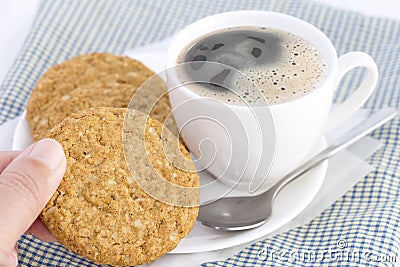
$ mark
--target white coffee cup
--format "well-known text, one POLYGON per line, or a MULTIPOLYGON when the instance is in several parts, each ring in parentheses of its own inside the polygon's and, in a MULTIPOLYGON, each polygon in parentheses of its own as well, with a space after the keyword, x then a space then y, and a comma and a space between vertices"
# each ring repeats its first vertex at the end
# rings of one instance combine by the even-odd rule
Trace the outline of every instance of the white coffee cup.
POLYGON ((261 186, 261 190, 265 190, 307 158, 315 145, 320 141, 325 131, 337 125, 358 110, 367 100, 376 86, 378 78, 378 70, 375 62, 370 56, 362 52, 350 52, 338 58, 335 48, 325 34, 311 24, 291 16, 267 11, 235 11, 213 15, 197 21, 182 30, 174 36, 168 48, 166 62, 169 93, 173 114, 187 147, 207 170, 224 183, 245 189, 253 190, 261 186), (264 106, 231 105, 198 95, 181 83, 174 71, 170 71, 176 66, 178 57, 187 45, 196 39, 210 32, 236 26, 256 26, 280 29, 294 34, 308 41, 320 52, 326 63, 325 78, 316 89, 297 99, 279 104, 264 106), (351 70, 358 67, 366 67, 363 83, 342 103, 332 107, 334 92, 343 76, 351 70))

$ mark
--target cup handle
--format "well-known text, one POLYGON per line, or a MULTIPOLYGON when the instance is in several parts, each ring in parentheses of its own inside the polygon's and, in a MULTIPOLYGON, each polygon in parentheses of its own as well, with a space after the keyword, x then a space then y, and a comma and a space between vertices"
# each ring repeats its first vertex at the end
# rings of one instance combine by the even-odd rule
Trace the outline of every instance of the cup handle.
POLYGON ((357 67, 366 67, 366 72, 363 81, 356 91, 342 103, 337 105, 331 110, 326 124, 325 131, 327 131, 333 128, 356 112, 367 100, 375 89, 378 79, 379 74, 377 65, 376 64, 372 57, 365 53, 361 52, 350 52, 341 56, 338 60, 338 64, 337 73, 335 79, 335 90, 337 89, 340 82, 346 73, 357 67))

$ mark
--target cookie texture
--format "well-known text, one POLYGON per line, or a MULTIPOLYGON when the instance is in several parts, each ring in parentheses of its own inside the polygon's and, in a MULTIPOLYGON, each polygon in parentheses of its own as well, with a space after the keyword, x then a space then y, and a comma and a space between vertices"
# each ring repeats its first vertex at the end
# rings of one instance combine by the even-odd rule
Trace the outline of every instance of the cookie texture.
POLYGON ((170 131, 163 128, 161 123, 143 113, 122 108, 103 108, 85 110, 71 115, 54 128, 51 137, 62 144, 67 160, 67 170, 59 187, 41 213, 41 219, 62 244, 73 251, 99 264, 124 265, 136 265, 151 262, 176 247, 180 240, 190 232, 197 218, 199 198, 199 178, 191 161, 189 154, 170 131), (143 189, 135 175, 149 175, 141 180, 157 180, 157 174, 170 184, 180 188, 186 188, 193 193, 190 197, 197 206, 174 205, 167 204, 143 189), (142 138, 131 134, 134 129, 140 129, 142 138), (140 148, 135 154, 135 147, 146 147, 146 153, 141 153, 140 148), (173 144, 179 144, 178 148, 172 148, 173 144), (173 163, 171 159, 175 160, 182 161, 173 163), (130 151, 124 154, 127 147, 130 151), (138 145, 142 140, 145 144, 138 145), (149 173, 148 169, 156 170, 149 173), (124 119, 129 116, 129 120, 124 119))
MULTIPOLYGON (((171 113, 171 108, 168 97, 166 93, 167 89, 163 80, 157 76, 153 76, 139 87, 128 84, 121 83, 105 84, 101 82, 95 82, 81 86, 62 96, 53 100, 45 112, 41 114, 41 118, 34 130, 33 139, 38 140, 49 136, 53 127, 71 114, 76 112, 94 107, 106 107, 127 108, 129 104, 137 110, 145 112, 161 122, 165 122, 172 130, 175 126, 172 116, 167 116, 171 113)), ((174 129, 175 134, 178 131, 174 129)))
MULTIPOLYGON (((129 85, 136 89, 141 85, 149 78, 153 76, 153 72, 140 62, 129 58, 106 53, 91 53, 93 54, 82 55, 72 58, 64 62, 54 66, 42 75, 33 89, 27 107, 27 118, 31 131, 34 140, 38 140, 45 135, 43 134, 54 126, 48 123, 48 115, 51 111, 50 106, 64 98, 68 98, 68 94, 72 91, 80 87, 94 83, 99 83, 105 85, 101 90, 106 90, 111 88, 116 84, 122 84, 129 85)), ((96 84, 94 88, 100 88, 96 84)), ((86 100, 86 104, 91 102, 86 100)))

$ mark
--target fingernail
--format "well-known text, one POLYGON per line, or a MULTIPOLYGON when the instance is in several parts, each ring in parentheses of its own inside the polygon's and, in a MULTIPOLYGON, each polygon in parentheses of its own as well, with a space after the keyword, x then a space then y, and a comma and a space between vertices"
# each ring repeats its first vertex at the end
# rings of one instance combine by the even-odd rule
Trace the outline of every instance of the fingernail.
POLYGON ((39 141, 34 145, 32 149, 28 155, 28 157, 42 162, 46 164, 51 170, 55 170, 59 167, 61 163, 65 158, 64 152, 62 146, 54 139, 47 138, 39 141))

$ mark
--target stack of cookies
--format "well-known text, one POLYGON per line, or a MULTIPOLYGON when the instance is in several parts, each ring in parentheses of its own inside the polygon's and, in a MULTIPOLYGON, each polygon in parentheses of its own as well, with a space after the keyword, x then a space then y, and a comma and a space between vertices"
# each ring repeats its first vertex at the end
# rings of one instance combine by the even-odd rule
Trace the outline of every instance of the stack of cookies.
POLYGON ((197 217, 199 200, 199 178, 188 153, 177 137, 173 121, 169 115, 171 110, 164 81, 141 63, 129 58, 103 53, 94 53, 76 57, 51 68, 40 78, 32 92, 27 108, 27 118, 34 141, 47 137, 53 138, 62 144, 67 158, 67 171, 58 189, 41 213, 41 218, 55 237, 67 248, 99 264, 124 265, 144 264, 153 261, 176 247, 180 240, 188 234, 193 226, 197 217))

